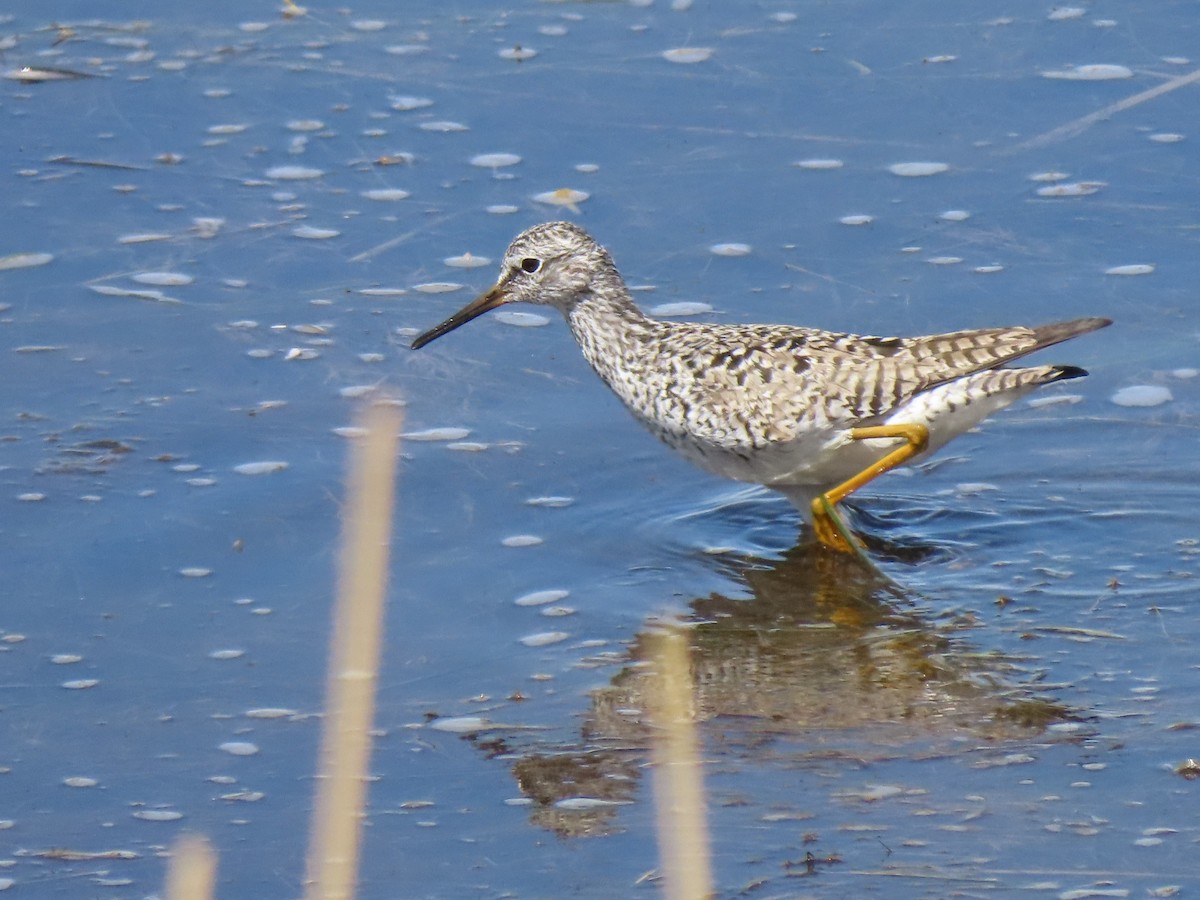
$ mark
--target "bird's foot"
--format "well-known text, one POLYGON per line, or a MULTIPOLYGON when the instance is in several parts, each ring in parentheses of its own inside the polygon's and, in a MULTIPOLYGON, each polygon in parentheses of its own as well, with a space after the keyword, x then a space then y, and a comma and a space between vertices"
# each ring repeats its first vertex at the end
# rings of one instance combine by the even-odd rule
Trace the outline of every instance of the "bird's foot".
POLYGON ((826 495, 821 494, 812 501, 812 523, 815 534, 821 544, 835 551, 862 556, 864 546, 861 540, 850 530, 836 510, 835 506, 826 495))

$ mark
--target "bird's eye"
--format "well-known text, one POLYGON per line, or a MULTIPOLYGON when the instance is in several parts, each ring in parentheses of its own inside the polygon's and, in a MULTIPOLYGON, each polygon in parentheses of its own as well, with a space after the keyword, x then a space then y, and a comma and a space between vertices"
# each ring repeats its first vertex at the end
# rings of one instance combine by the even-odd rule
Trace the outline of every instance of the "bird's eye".
POLYGON ((535 273, 541 268, 541 260, 536 258, 528 257, 521 260, 520 266, 523 271, 530 274, 535 273))

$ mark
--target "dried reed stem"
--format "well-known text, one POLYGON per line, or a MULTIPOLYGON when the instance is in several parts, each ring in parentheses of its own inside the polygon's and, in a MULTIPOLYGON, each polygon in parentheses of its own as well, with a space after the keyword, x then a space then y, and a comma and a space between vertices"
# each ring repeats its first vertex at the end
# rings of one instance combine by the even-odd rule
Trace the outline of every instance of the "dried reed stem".
POLYGON ((658 839, 666 896, 672 900, 698 900, 712 896, 712 882, 702 774, 699 761, 698 744, 691 709, 691 679, 689 655, 685 634, 680 628, 667 628, 655 637, 655 679, 651 706, 655 731, 653 744, 654 782, 658 839))
POLYGON ((166 900, 212 900, 217 861, 216 853, 202 836, 195 835, 183 835, 175 844, 168 864, 165 893, 166 900))
POLYGON ((401 416, 395 406, 378 402, 369 408, 361 420, 367 434, 354 442, 349 471, 338 588, 328 671, 326 714, 322 732, 321 763, 310 842, 305 897, 309 900, 348 900, 354 895, 361 823, 364 810, 375 688, 382 635, 383 604, 386 588, 393 499, 394 472, 401 416))

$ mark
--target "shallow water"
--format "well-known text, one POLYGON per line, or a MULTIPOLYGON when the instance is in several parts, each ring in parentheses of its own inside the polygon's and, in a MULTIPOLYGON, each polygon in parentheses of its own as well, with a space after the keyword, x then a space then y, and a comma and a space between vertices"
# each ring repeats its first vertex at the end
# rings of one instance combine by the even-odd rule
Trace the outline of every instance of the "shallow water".
POLYGON ((655 893, 653 822, 641 711, 643 634, 659 615, 691 616, 716 876, 722 896, 950 896, 1020 888, 1051 896, 1087 889, 1142 893, 1198 886, 1194 783, 1174 773, 1196 746, 1197 357, 1194 84, 1196 23, 1181 12, 1009 5, 1002 19, 934 4, 752 7, 663 3, 365 6, 285 19, 272 7, 135 5, 123 21, 97 21, 91 3, 1 18, 0 145, 8 162, 0 238, 1 567, 9 590, 0 618, 0 865, 22 895, 145 897, 161 888, 164 850, 182 830, 207 833, 220 853, 220 897, 296 896, 302 879, 347 439, 339 434, 370 385, 407 400, 406 430, 437 439, 405 441, 361 896, 611 896, 655 893), (996 417, 924 466, 882 479, 858 504, 879 574, 814 552, 785 501, 696 472, 645 435, 588 371, 562 324, 484 318, 416 354, 406 344, 487 286, 506 242, 528 224, 560 216, 580 222, 609 247, 643 304, 704 303, 710 321, 780 321, 890 335, 1107 314, 1118 324, 1043 355, 1093 371, 996 417), (1128 67, 1129 77, 1101 81, 1042 77, 1093 64, 1128 67), (1137 385, 1170 389, 1154 406, 1124 405, 1137 385), (32 82, 24 66, 94 75, 32 82), (945 170, 914 178, 889 166, 944 162, 945 170), (478 269, 444 262, 467 253, 493 261, 478 269), (52 848, 132 858, 63 859, 52 848))

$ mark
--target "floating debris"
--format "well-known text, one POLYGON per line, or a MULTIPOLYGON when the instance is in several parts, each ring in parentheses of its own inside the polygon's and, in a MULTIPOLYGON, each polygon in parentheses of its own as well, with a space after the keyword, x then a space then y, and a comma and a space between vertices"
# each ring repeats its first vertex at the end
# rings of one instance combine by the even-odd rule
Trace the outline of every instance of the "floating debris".
POLYGON ((290 466, 286 461, 270 460, 264 460, 240 464, 233 467, 235 473, 248 476, 255 476, 271 474, 285 470, 290 466))
POLYGON ((117 238, 118 244, 129 245, 170 240, 172 236, 165 233, 135 233, 127 235, 121 236, 117 238))
POLYGON ((943 173, 949 170, 950 166, 942 162, 928 162, 917 161, 913 162, 896 163, 887 167, 892 174, 903 177, 926 177, 943 173))
POLYGON ((502 310, 493 314, 493 319, 504 324, 517 327, 539 327, 547 325, 551 322, 550 318, 539 314, 512 310, 502 310))
POLYGON ((830 158, 814 158, 796 161, 792 165, 798 168, 817 171, 822 170, 831 170, 843 168, 844 164, 842 160, 830 158))
POLYGON ((341 232, 335 229, 321 228, 315 226, 303 225, 297 227, 292 230, 292 235, 298 238, 309 240, 325 240, 340 236, 341 232))
POLYGON ((942 266, 960 264, 964 258, 955 256, 938 256, 936 257, 932 257, 926 260, 929 264, 942 266))
POLYGON ((541 606, 557 602, 569 596, 570 592, 562 589, 549 589, 524 594, 513 601, 514 605, 525 607, 532 607, 541 606))
POLYGON ((264 174, 268 179, 289 181, 294 180, 308 180, 320 178, 327 174, 325 170, 311 167, 296 165, 281 165, 267 169, 264 174))
POLYGON ((1052 198, 1077 197, 1087 196, 1095 193, 1107 186, 1107 182, 1095 181, 1082 181, 1078 182, 1055 184, 1039 188, 1036 192, 1038 196, 1052 198))
POLYGON ((209 658, 220 661, 227 661, 241 658, 245 655, 245 651, 240 649, 223 649, 214 651, 208 654, 209 658))
POLYGON ((1154 407, 1164 404, 1173 400, 1172 392, 1166 386, 1158 385, 1132 385, 1120 389, 1114 393, 1110 399, 1116 405, 1126 407, 1154 407))
POLYGON ((515 548, 527 547, 540 545, 544 543, 544 538, 535 535, 525 534, 520 534, 507 537, 501 540, 501 544, 506 547, 515 548))
POLYGON ((480 154, 472 157, 469 161, 471 165, 484 168, 490 168, 494 169, 512 166, 522 162, 522 157, 513 153, 495 152, 480 154))
POLYGON ((434 730, 458 734, 465 734, 487 729, 491 726, 491 722, 483 717, 473 716, 460 716, 456 717, 438 717, 428 723, 428 727, 434 730))
POLYGON ((152 302, 177 305, 184 301, 164 294, 160 291, 154 290, 131 289, 110 285, 88 285, 91 290, 104 296, 127 297, 152 302))
POLYGON ((719 243, 710 246, 709 250, 712 254, 720 256, 735 257, 748 255, 752 252, 752 248, 749 244, 733 242, 719 243))
POLYGON ((954 222, 960 222, 968 219, 972 216, 968 211, 962 210, 947 210, 940 214, 939 218, 945 221, 954 222))
POLYGON ((714 52, 714 48, 698 47, 682 47, 666 50, 661 54, 662 58, 670 62, 678 64, 691 64, 703 62, 709 60, 714 52))
POLYGON ((259 746, 251 742, 239 741, 230 741, 219 744, 218 749, 231 755, 238 756, 251 756, 260 753, 259 746))
POLYGON ((1150 274, 1154 272, 1156 267, 1152 264, 1130 264, 1112 267, 1106 270, 1104 274, 1116 276, 1134 276, 1150 274))
POLYGON ((539 496, 529 498, 524 501, 526 505, 537 507, 552 508, 564 508, 574 504, 576 498, 563 496, 539 496))
POLYGON ((410 196, 410 192, 400 189, 374 189, 361 192, 361 196, 369 200, 386 202, 403 200, 410 196))
POLYGON ((59 68, 28 65, 6 70, 3 74, 4 78, 25 83, 39 83, 55 81, 77 80, 98 77, 97 74, 59 68))
POLYGON ((1133 77, 1133 71, 1126 66, 1109 64, 1089 64, 1076 66, 1065 69, 1044 71, 1040 73, 1044 78, 1062 80, 1094 81, 1126 79, 1133 77))
POLYGON ((325 123, 317 119, 303 119, 301 120, 292 120, 286 123, 285 127, 290 131, 303 133, 308 132, 320 131, 325 127, 325 123))
POLYGON ((860 226, 873 223, 875 219, 874 215, 864 214, 854 214, 841 217, 838 221, 840 224, 852 226, 860 226))
POLYGON ((433 105, 433 100, 429 98, 413 96, 395 96, 390 99, 391 109, 399 111, 408 111, 417 109, 426 108, 433 105))
POLYGON ((438 121, 423 122, 418 126, 421 130, 430 132, 445 133, 465 132, 469 130, 467 125, 453 121, 442 120, 438 121))
POLYGON ((1185 140, 1184 134, 1163 132, 1161 133, 1154 133, 1147 136, 1148 140, 1159 143, 1177 143, 1185 140))
POLYGON ((166 822, 177 821, 183 818, 183 813, 174 810, 162 809, 157 809, 153 810, 138 810, 132 813, 133 818, 145 821, 162 822, 166 822))
POLYGON ((521 62, 535 57, 539 53, 534 49, 517 45, 511 48, 506 48, 499 51, 498 55, 503 59, 521 62))
POLYGON ((680 301, 660 304, 649 309, 650 314, 659 317, 671 317, 688 316, 708 313, 713 311, 713 307, 707 303, 695 301, 680 301))
POLYGON ((0 257, 0 271, 5 270, 36 267, 48 264, 54 259, 54 255, 46 252, 22 252, 0 257))
POLYGON ((450 267, 469 269, 487 266, 491 264, 492 260, 487 257, 475 256, 468 251, 458 256, 444 258, 443 263, 450 267))
POLYGON ((213 572, 212 568, 202 567, 185 567, 178 570, 180 575, 187 578, 203 578, 211 576, 213 572))
POLYGON ((497 204, 487 206, 484 210, 490 214, 503 215, 513 214, 519 211, 518 206, 507 204, 497 204))
POLYGON ((405 441, 422 442, 455 441, 464 439, 471 434, 470 429, 458 427, 441 427, 403 433, 400 438, 405 441))
POLYGON ((144 284, 163 286, 180 286, 191 285, 194 281, 194 277, 183 273, 167 272, 141 272, 131 276, 133 281, 144 284))
POLYGON ((462 289, 464 285, 453 282, 428 282, 419 284, 413 286, 413 290, 421 293, 432 294, 437 294, 454 292, 462 289))
POLYGON ((297 710, 286 708, 279 708, 265 707, 263 708, 255 708, 246 710, 243 714, 246 718, 261 719, 296 718, 299 714, 297 710))
POLYGON ((567 188, 560 188, 556 190, 544 192, 534 195, 531 199, 537 203, 568 208, 573 212, 579 213, 578 204, 591 198, 588 192, 567 188))
POLYGON ((523 646, 534 648, 552 645, 563 641, 569 639, 570 635, 568 632, 556 631, 549 631, 526 635, 518 640, 523 646))
POLYGON ((96 687, 99 683, 98 679, 91 678, 87 679, 83 679, 69 680, 62 683, 61 687, 68 690, 84 690, 96 687))

